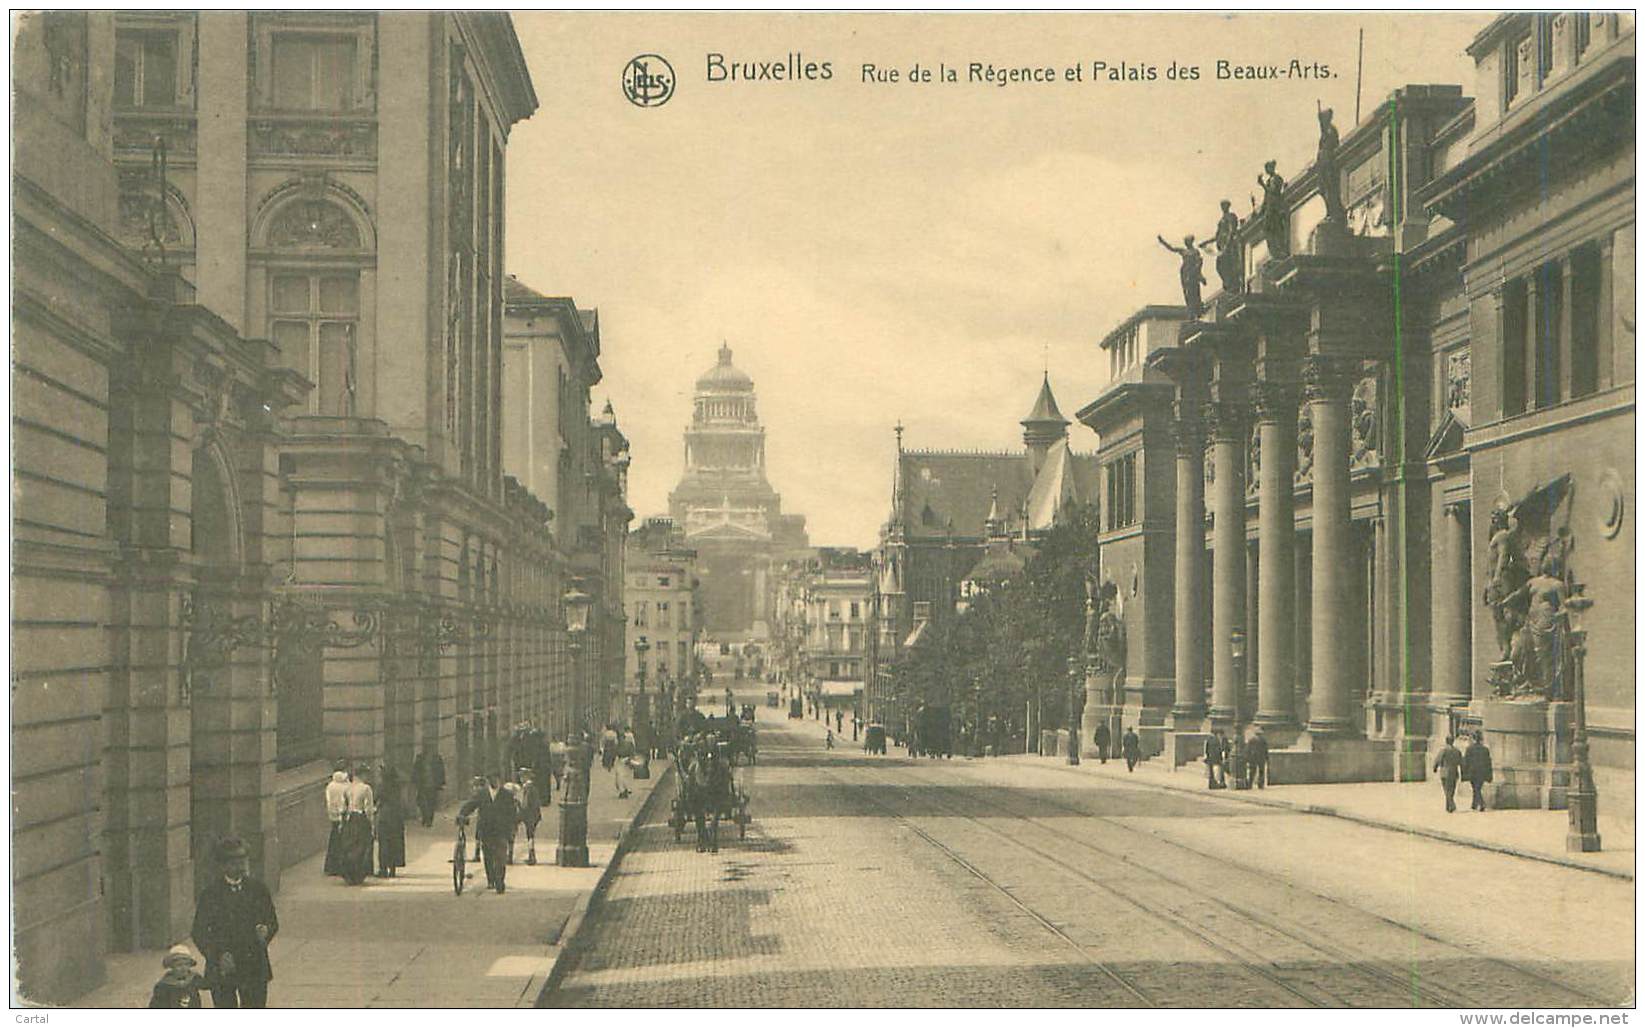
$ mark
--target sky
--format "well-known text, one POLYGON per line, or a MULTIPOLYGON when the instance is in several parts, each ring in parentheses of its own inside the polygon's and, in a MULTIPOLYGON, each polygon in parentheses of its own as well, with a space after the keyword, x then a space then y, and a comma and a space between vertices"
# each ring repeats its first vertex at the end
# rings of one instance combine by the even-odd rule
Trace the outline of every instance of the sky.
MULTIPOLYGON (((1175 261, 1153 236, 1211 235, 1221 198, 1248 215, 1262 162, 1274 158, 1289 179, 1313 159, 1316 101, 1334 108, 1343 136, 1354 121, 1356 46, 1364 28, 1363 116, 1403 83, 1453 83, 1475 93, 1466 46, 1490 15, 883 15, 531 13, 513 15, 541 106, 513 129, 508 148, 507 247, 509 270, 532 288, 600 310, 603 382, 595 390, 596 411, 609 399, 633 448, 628 497, 639 517, 662 513, 679 477, 694 380, 713 365, 722 340, 754 382, 767 435, 767 472, 788 513, 805 513, 813 545, 871 546, 888 512, 897 421, 909 448, 1016 450, 1044 369, 1066 417, 1092 401, 1107 379, 1100 339, 1143 304, 1180 302, 1175 261), (661 54, 675 70, 674 94, 661 106, 636 107, 623 95, 623 70, 633 56, 661 54), (740 70, 829 63, 829 79, 709 81, 711 53, 740 70), (1055 82, 969 82, 971 66, 1051 69, 1055 82), (1217 78, 1218 61, 1261 69, 1325 66, 1326 77, 1217 78), (863 64, 898 71, 898 82, 863 81, 863 64), (1094 62, 1145 77, 1112 81, 1094 62), (1171 66, 1199 68, 1198 80, 1172 78, 1171 66), (935 81, 908 81, 917 62, 935 81), (956 69, 958 82, 941 82, 940 65, 956 69)), ((1095 450, 1097 437, 1077 422, 1071 429, 1076 450, 1095 450)))

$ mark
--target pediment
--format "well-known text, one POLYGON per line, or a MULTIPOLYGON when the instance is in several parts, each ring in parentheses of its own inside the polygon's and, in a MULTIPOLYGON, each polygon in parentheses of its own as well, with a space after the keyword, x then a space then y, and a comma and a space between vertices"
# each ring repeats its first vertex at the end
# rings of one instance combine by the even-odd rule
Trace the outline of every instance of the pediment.
POLYGON ((1461 451, 1465 432, 1468 427, 1452 410, 1447 410, 1430 438, 1426 450, 1426 459, 1431 461, 1445 457, 1461 451))

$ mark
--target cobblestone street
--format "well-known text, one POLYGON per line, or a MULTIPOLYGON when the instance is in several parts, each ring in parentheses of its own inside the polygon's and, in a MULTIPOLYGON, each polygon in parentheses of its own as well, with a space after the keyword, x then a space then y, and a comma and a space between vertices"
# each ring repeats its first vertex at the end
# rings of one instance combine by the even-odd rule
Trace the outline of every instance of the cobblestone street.
POLYGON ((738 769, 753 798, 747 839, 724 833, 719 854, 697 854, 690 838, 674 843, 661 801, 590 916, 560 986, 541 1000, 549 1006, 1592 1006, 1630 1001, 1633 883, 1319 816, 1246 806, 1103 777, 1069 774, 1052 763, 867 757, 848 741, 828 752, 819 722, 779 719, 762 709, 759 765, 738 769))

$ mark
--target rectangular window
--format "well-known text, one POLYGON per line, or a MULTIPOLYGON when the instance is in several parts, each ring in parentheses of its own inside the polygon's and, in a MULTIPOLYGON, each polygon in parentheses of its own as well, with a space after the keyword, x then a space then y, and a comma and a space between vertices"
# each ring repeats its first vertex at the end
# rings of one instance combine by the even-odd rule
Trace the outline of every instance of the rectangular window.
POLYGON ((1528 292, 1523 279, 1514 279, 1503 287, 1501 323, 1501 381, 1502 415, 1508 417, 1523 413, 1526 408, 1526 357, 1528 330, 1527 308, 1528 292))
POLYGON ((116 38, 114 87, 114 104, 117 109, 159 108, 175 106, 177 97, 177 35, 167 32, 119 31, 116 38))
MULTIPOLYGON (((1570 371, 1571 397, 1576 398, 1595 393, 1599 387, 1599 327, 1603 313, 1600 309, 1601 260, 1597 248, 1583 245, 1570 254, 1571 270, 1571 312, 1570 371)), ((1586 18, 1578 18, 1583 24, 1586 18)))
POLYGON ((357 275, 277 273, 271 278, 271 337, 279 349, 286 366, 298 371, 317 385, 311 410, 323 416, 354 416, 357 394, 357 381, 359 301, 357 275))
POLYGON ((1561 322, 1563 314, 1563 283, 1559 262, 1549 262, 1537 268, 1537 308, 1535 314, 1535 403, 1537 410, 1550 407, 1560 402, 1560 379, 1561 369, 1560 346, 1561 322))
POLYGON ((853 620, 859 620, 861 615, 859 601, 851 601, 849 610, 850 618, 853 620))
POLYGON ((648 615, 648 605, 647 601, 636 601, 634 616, 634 623, 635 627, 640 628, 648 627, 647 621, 648 615))
POLYGON ((357 42, 353 36, 300 35, 287 33, 274 36, 271 48, 272 89, 274 106, 281 110, 343 111, 355 107, 354 86, 356 70, 357 42))
POLYGON ((1554 43, 1553 16, 1545 14, 1535 15, 1537 54, 1538 83, 1544 81, 1552 69, 1554 61, 1554 43))
POLYGON ((671 580, 670 576, 658 576, 657 581, 660 588, 669 588, 671 584, 671 580))

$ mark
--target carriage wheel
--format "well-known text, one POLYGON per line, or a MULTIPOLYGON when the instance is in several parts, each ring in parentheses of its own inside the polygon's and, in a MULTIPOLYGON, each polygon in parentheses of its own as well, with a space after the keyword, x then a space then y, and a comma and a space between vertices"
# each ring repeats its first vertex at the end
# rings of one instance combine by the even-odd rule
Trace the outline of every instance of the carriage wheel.
POLYGON ((454 893, 457 897, 462 895, 466 876, 465 871, 465 848, 464 842, 460 837, 455 848, 452 864, 452 872, 454 893))

